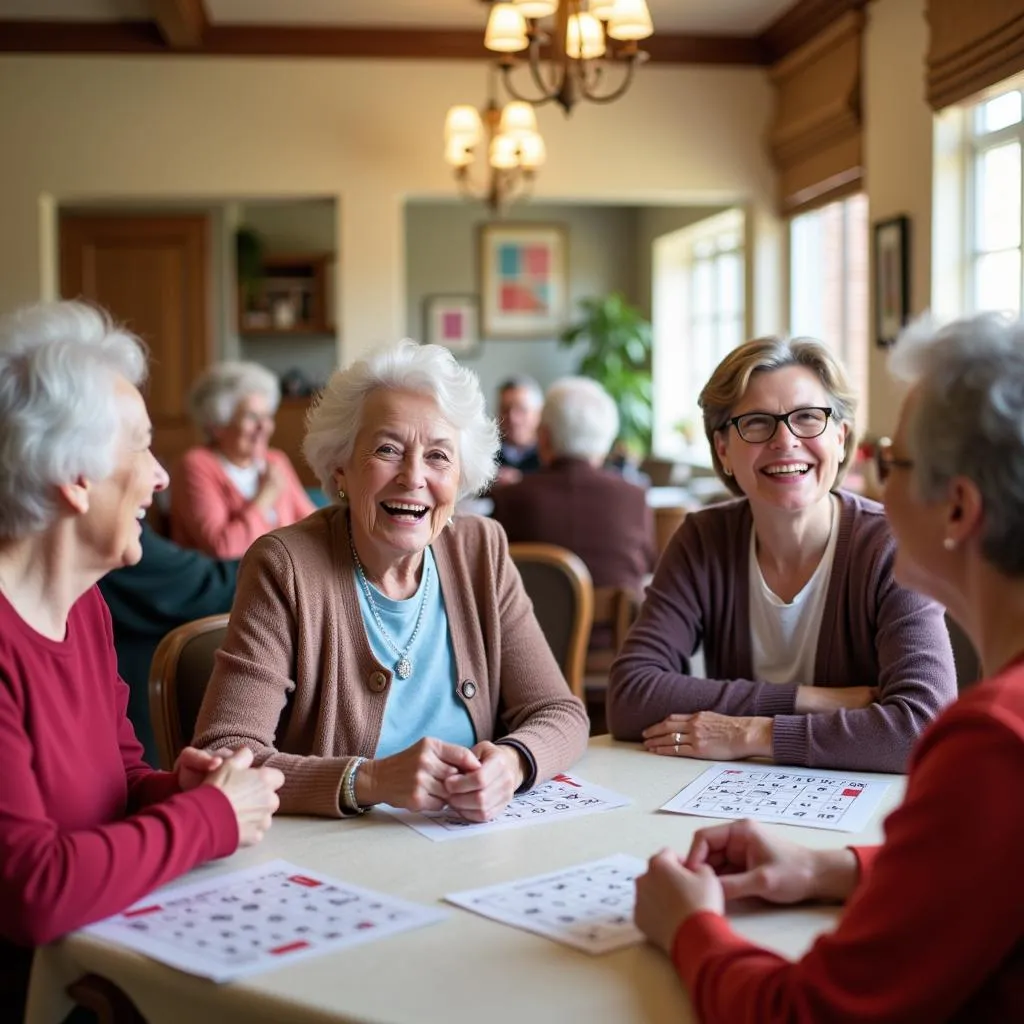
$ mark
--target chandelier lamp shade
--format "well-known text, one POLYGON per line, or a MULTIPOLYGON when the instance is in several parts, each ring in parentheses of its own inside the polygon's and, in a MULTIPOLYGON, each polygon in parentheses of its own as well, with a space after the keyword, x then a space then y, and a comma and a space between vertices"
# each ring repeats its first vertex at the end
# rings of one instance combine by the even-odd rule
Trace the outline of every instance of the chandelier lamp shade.
POLYGON ((512 0, 493 3, 485 32, 485 48, 500 55, 499 62, 505 87, 513 98, 536 105, 556 101, 568 114, 579 99, 608 104, 622 96, 631 85, 637 66, 648 58, 637 44, 654 33, 646 0, 512 0), (525 63, 533 82, 533 95, 520 91, 513 80, 514 71, 525 63), (611 64, 623 68, 618 84, 605 89, 605 72, 611 64))
POLYGON ((456 105, 448 110, 445 125, 445 161, 453 167, 460 189, 469 197, 483 200, 493 210, 497 211, 513 200, 527 196, 533 183, 535 173, 546 158, 545 144, 537 129, 535 112, 529 103, 518 101, 508 102, 502 109, 492 97, 481 111, 470 105, 456 105), (473 167, 479 154, 484 156, 487 169, 485 182, 474 182, 473 167))

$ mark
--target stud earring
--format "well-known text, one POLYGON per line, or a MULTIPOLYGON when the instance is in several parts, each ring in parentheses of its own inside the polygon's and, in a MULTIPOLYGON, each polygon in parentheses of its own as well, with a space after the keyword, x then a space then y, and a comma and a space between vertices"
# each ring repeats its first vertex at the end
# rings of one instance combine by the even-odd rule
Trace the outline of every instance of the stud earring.
POLYGON ((730 477, 734 474, 728 466, 723 466, 723 471, 725 475, 730 477))
POLYGON ((338 495, 339 500, 344 500, 347 495, 343 489, 339 488, 337 492, 337 497, 338 495))
POLYGON ((953 551, 956 547, 956 541, 950 537, 946 537, 943 541, 943 548, 947 551, 953 551))

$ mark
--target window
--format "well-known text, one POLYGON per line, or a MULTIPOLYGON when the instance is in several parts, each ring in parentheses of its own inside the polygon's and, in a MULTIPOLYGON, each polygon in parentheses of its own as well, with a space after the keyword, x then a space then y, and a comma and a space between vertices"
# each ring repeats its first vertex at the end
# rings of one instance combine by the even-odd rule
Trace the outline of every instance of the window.
POLYGON ((868 216, 866 196, 859 194, 794 217, 790 223, 790 332, 795 336, 810 336, 827 344, 843 362, 860 397, 860 410, 866 410, 869 341, 868 318, 868 216))
POLYGON ((966 122, 967 150, 965 220, 963 233, 967 252, 964 287, 966 311, 1009 310, 1019 314, 1022 309, 1022 153, 1024 138, 1022 90, 1018 87, 987 98, 969 109, 966 122))
POLYGON ((745 291, 744 216, 741 210, 730 210, 655 240, 654 252, 654 426, 653 449, 660 457, 683 457, 709 463, 697 399, 710 374, 725 355, 745 339, 745 291))

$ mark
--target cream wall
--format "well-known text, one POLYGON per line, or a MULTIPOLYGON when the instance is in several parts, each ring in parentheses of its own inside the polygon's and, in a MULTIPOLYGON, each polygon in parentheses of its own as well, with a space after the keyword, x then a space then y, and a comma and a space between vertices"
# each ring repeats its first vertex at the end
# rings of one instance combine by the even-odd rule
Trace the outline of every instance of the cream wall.
MULTIPOLYGON (((441 157, 441 128, 450 103, 484 100, 485 66, 473 63, 177 58, 13 56, 0 58, 0 233, 0 310, 39 298, 52 288, 54 202, 205 197, 335 196, 339 201, 340 331, 343 358, 406 331, 403 207, 409 197, 449 197, 454 187, 441 157)), ((763 144, 771 107, 770 83, 761 68, 644 67, 627 96, 606 108, 581 106, 567 123, 558 109, 542 108, 539 116, 550 154, 536 190, 542 198, 665 204, 747 203, 759 247, 777 256, 778 224, 772 211, 773 178, 763 144)), ((761 259, 754 285, 763 319, 777 316, 779 260, 761 259)))
MULTIPOLYGON (((877 0, 868 7, 864 62, 865 171, 871 223, 900 214, 908 214, 911 226, 910 268, 911 272, 910 304, 912 315, 928 309, 931 293, 932 139, 933 117, 925 98, 924 70, 928 39, 923 0, 877 0)), ((872 347, 869 362, 868 432, 877 435, 892 432, 903 387, 890 380, 886 368, 886 352, 873 346, 874 316, 872 287, 871 333, 872 347)))

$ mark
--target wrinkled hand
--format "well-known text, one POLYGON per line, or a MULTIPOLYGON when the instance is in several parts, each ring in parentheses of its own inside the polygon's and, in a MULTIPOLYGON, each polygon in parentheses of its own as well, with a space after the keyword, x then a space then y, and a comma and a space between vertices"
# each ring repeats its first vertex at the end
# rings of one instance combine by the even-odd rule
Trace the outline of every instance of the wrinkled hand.
POLYGON ((759 897, 769 902, 786 904, 815 899, 843 899, 852 891, 857 879, 857 861, 851 850, 811 850, 796 843, 769 835, 753 822, 744 820, 698 830, 685 860, 687 868, 695 871, 708 866, 719 876, 725 899, 759 897))
POLYGON ((480 769, 446 777, 444 784, 448 797, 448 805, 468 821, 479 822, 491 820, 505 809, 524 780, 524 767, 519 753, 510 745, 497 745, 487 740, 476 744, 472 749, 480 763, 480 769))
POLYGON ((382 803, 417 811, 439 811, 450 802, 444 780, 461 773, 472 773, 481 768, 481 762, 474 752, 462 746, 427 737, 405 750, 386 758, 369 761, 362 765, 356 777, 356 799, 361 806, 382 803))
POLYGON ((635 923, 648 939, 670 955, 678 927, 692 914, 708 911, 720 914, 724 912, 725 900, 721 883, 710 866, 704 863, 691 871, 672 850, 664 849, 649 859, 647 872, 636 879, 635 923))
POLYGON ((240 847, 253 845, 262 840, 280 803, 276 791, 284 784, 284 776, 279 770, 271 767, 252 768, 253 754, 249 748, 242 747, 223 760, 219 767, 209 772, 200 784, 218 787, 229 800, 235 812, 238 827, 240 847))
POLYGON ((839 710, 858 710, 868 707, 879 700, 879 692, 877 688, 865 686, 846 687, 798 686, 796 696, 794 710, 797 714, 824 713, 839 710))
POLYGON ((260 477, 256 496, 254 500, 263 508, 269 508, 276 504, 286 485, 285 473, 277 463, 269 463, 260 477))
POLYGON ((227 748, 222 748, 211 754, 190 746, 183 749, 176 760, 173 771, 177 778, 179 788, 184 792, 192 789, 201 784, 210 772, 220 767, 225 760, 231 757, 234 752, 227 748))
POLYGON ((656 754, 723 760, 756 756, 771 756, 772 719, 767 717, 734 717, 706 711, 693 714, 672 714, 661 722, 647 728, 642 734, 645 748, 656 754))

